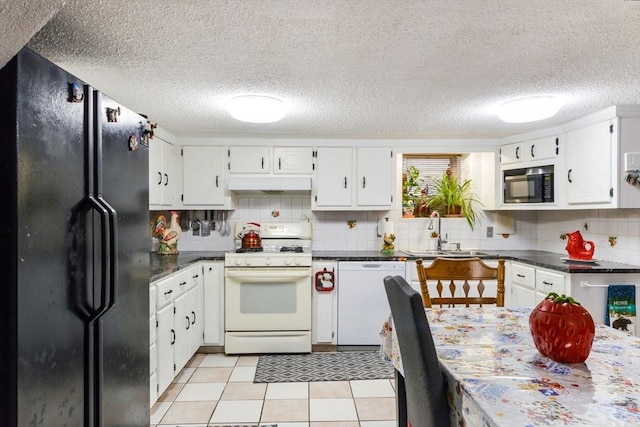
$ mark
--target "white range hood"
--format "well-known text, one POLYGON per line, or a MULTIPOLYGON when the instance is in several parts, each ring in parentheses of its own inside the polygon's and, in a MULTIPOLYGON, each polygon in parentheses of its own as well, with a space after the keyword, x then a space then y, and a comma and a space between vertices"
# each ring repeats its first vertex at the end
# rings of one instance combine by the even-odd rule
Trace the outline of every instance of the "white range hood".
POLYGON ((228 189, 233 192, 238 193, 254 193, 277 194, 283 193, 296 194, 310 194, 311 190, 311 177, 307 176, 290 176, 284 177, 272 176, 230 177, 228 180, 228 189))

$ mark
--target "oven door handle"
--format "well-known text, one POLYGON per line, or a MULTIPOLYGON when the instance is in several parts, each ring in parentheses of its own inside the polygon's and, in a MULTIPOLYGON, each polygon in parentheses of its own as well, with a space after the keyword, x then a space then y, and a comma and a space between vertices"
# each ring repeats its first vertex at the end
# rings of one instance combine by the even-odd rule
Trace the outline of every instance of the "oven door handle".
POLYGON ((270 282, 279 281, 285 279, 293 279, 311 277, 311 269, 309 268, 257 268, 225 268, 225 276, 231 278, 249 279, 254 282, 270 282))

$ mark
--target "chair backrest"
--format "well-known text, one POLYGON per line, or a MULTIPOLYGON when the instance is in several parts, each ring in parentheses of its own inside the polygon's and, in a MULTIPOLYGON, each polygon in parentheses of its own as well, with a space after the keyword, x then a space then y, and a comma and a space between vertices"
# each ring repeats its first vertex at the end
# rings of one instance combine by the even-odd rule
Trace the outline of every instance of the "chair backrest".
POLYGON ((505 281, 505 262, 502 258, 498 260, 498 267, 491 267, 484 263, 481 259, 477 258, 436 258, 430 266, 425 267, 421 258, 416 263, 424 307, 463 305, 467 307, 472 304, 495 304, 499 307, 504 307, 505 281), (493 281, 497 281, 497 292, 495 296, 484 296, 485 281, 493 281), (437 295, 430 295, 428 285, 430 281, 435 282, 437 295), (458 285, 462 290, 463 296, 455 296, 458 285))
POLYGON ((400 276, 386 276, 383 281, 391 309, 394 330, 396 334, 402 360, 407 407, 407 417, 412 427, 450 427, 450 418, 445 383, 436 352, 435 347, 420 295, 400 276))

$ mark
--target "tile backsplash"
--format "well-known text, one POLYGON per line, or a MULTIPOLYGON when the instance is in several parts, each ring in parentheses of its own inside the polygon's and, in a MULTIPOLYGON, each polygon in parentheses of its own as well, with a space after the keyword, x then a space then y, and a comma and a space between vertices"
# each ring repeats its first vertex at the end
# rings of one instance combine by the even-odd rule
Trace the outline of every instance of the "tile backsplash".
MULTIPOLYGON (((481 223, 472 231, 463 218, 441 218, 441 234, 450 243, 460 243, 461 248, 491 250, 543 250, 565 254, 566 241, 559 238, 564 233, 579 230, 585 239, 593 241, 596 247, 594 258, 631 264, 640 265, 640 209, 635 209, 615 210, 535 211, 513 211, 514 233, 506 235, 496 233, 491 237, 487 237, 487 227, 499 228, 499 224, 494 224, 495 217, 490 213, 485 213, 481 223), (608 237, 615 237, 616 245, 610 246, 608 237)), ((430 218, 403 219, 395 212, 363 211, 311 211, 310 196, 297 195, 283 196, 244 196, 238 198, 236 211, 228 211, 228 219, 231 229, 237 221, 280 222, 311 221, 313 230, 313 250, 356 250, 379 251, 382 246, 382 239, 378 235, 379 225, 387 216, 393 223, 396 249, 425 249, 429 248, 430 218)), ((225 251, 234 248, 233 236, 219 236, 219 225, 208 237, 193 236, 190 230, 183 232, 178 245, 180 251, 225 251)), ((189 211, 190 217, 204 219, 204 211, 189 211)), ((168 216, 167 212, 152 211, 150 215, 150 224, 154 222, 155 217, 162 213, 168 216)), ((152 251, 157 247, 156 239, 152 239, 152 251)), ((437 218, 431 224, 437 229, 437 218)))

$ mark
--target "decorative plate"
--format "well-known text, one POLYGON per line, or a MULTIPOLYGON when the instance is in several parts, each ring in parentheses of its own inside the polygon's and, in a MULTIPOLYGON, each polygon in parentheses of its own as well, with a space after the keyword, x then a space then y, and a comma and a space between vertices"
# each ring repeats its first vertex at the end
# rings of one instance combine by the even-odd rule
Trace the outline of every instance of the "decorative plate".
POLYGON ((582 259, 578 259, 567 257, 560 258, 566 262, 581 263, 591 264, 595 264, 600 260, 594 259, 586 260, 582 259))

